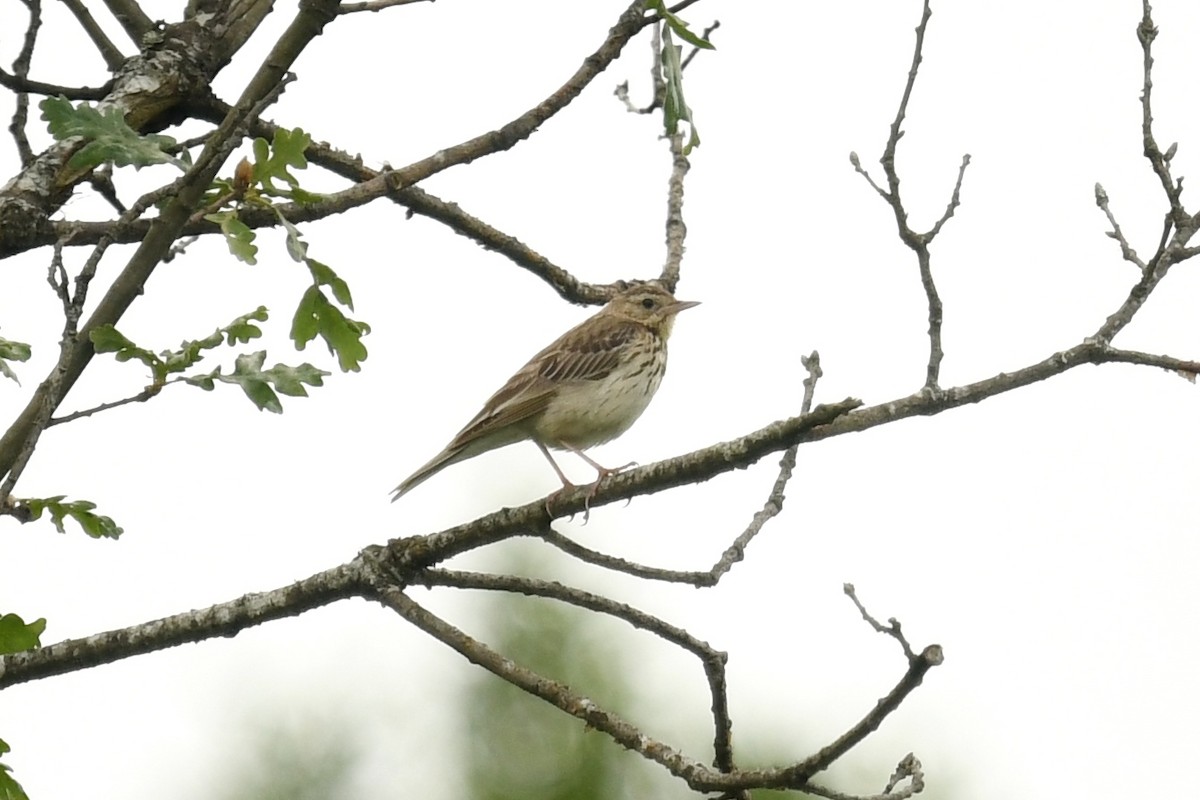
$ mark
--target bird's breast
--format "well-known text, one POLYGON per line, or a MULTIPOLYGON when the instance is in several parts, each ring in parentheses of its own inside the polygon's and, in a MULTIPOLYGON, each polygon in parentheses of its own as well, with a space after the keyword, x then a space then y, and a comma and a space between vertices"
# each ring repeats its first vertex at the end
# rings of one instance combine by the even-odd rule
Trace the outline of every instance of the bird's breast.
POLYGON ((666 367, 666 351, 664 346, 645 349, 638 357, 626 359, 602 379, 591 381, 566 381, 559 385, 554 397, 535 425, 535 435, 548 446, 564 444, 583 449, 606 442, 624 433, 643 413, 660 385, 666 367))

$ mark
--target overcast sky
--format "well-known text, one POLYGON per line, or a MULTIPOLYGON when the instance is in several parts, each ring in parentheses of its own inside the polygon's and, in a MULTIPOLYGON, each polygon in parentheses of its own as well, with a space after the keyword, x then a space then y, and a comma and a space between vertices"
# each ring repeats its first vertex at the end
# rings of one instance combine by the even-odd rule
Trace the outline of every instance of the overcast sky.
MULTIPOLYGON (((947 659, 867 743, 846 758, 854 774, 829 782, 843 792, 876 793, 907 751, 923 759, 928 783, 964 800, 1181 795, 1195 784, 1200 549, 1194 515, 1200 388, 1149 367, 1086 367, 978 405, 803 447, 786 507, 717 589, 663 588, 554 561, 549 574, 657 612, 728 653, 736 744, 787 759, 804 757, 865 714, 905 670, 898 648, 866 627, 841 592, 847 580, 879 618, 899 617, 915 647, 940 642, 947 659)), ((16 493, 90 498, 126 529, 117 543, 4 520, 0 611, 49 619, 45 643, 120 627, 278 586, 349 559, 365 544, 432 531, 546 495, 558 482, 532 445, 515 446, 448 469, 391 506, 386 491, 431 457, 529 355, 587 315, 517 267, 438 225, 384 202, 304 229, 314 257, 333 266, 354 289, 357 317, 372 324, 363 372, 334 375, 308 399, 286 399, 282 417, 257 412, 235 388, 173 387, 156 400, 49 430, 16 493)), ((803 354, 818 349, 824 370, 817 401, 854 396, 872 404, 907 395, 924 382, 926 310, 914 259, 897 239, 890 211, 848 164, 852 149, 874 173, 908 68, 919 2, 761 3, 704 0, 685 11, 697 29, 719 18, 716 47, 688 68, 686 90, 703 138, 686 185, 687 254, 678 296, 704 302, 678 320, 667 378, 652 407, 626 436, 593 452, 602 463, 652 462, 751 431, 799 410, 803 354)), ((933 247, 933 268, 945 305, 943 386, 966 383, 1033 363, 1092 334, 1136 282, 1092 197, 1099 180, 1134 247, 1148 257, 1160 237, 1165 200, 1141 153, 1139 3, 1129 0, 969 3, 938 1, 898 160, 911 221, 923 229, 944 210, 962 154, 972 154, 959 209, 933 247)), ((8 760, 33 799, 207 797, 232 730, 258 709, 284 703, 301 717, 350 708, 375 747, 363 797, 456 797, 457 780, 448 766, 396 757, 412 745, 447 752, 453 725, 435 713, 458 693, 473 667, 382 609, 354 601, 240 635, 8 689, 0 697, 0 735, 15 749, 8 760)), ((399 166, 509 121, 555 89, 602 40, 624 3, 498 2, 443 0, 337 20, 295 66, 299 77, 268 116, 379 163, 399 166)), ((644 35, 574 104, 514 150, 435 176, 424 187, 515 236, 590 282, 656 276, 662 264, 667 153, 654 119, 625 114, 611 89, 629 79, 634 101, 648 97, 649 35, 644 35)), ((332 370, 323 351, 293 352, 286 325, 306 282, 276 234, 264 233, 257 267, 233 262, 220 242, 204 241, 156 272, 120 329, 151 350, 176 346, 265 303, 273 312, 268 363, 310 361, 332 370)), ((556 528, 586 544, 633 560, 681 569, 708 568, 764 501, 777 472, 774 459, 706 484, 600 509, 556 528)), ((1179 141, 1175 175, 1197 175, 1200 132, 1195 100, 1200 9, 1192 0, 1159 0, 1155 118, 1160 145, 1179 141)), ((36 357, 0 386, 0 419, 11 420, 52 364, 62 319, 45 282, 46 250, 5 262, 0 280, 0 336, 34 343, 36 357)), ((644 648, 642 723, 708 761, 707 705, 701 668, 632 631, 619 643, 644 648)), ((1200 358, 1200 280, 1192 263, 1176 267, 1117 345, 1187 358, 1200 358)), ((45 42, 31 78, 97 86, 99 60, 60 4, 46 4, 45 42)), ((66 402, 69 411, 138 392, 147 380, 138 366, 97 361, 66 402)), ((231 101, 294 12, 283 3, 215 89, 231 101)), ((477 605, 446 593, 414 593, 470 633, 477 605)), ((67 204, 62 217, 105 219, 106 206, 86 195, 67 204)), ((112 248, 92 297, 132 251, 112 248)), ((24 26, 18 3, 0 6, 0 31, 24 26)), ((0 35, 0 61, 10 64, 19 41, 0 35)), ((16 174, 15 154, 2 149, 0 175, 16 174)), ((175 3, 158 2, 150 14, 175 20, 175 3)), ((565 456, 565 469, 582 480, 588 468, 565 456)), ((308 170, 315 189, 340 186, 308 170)))

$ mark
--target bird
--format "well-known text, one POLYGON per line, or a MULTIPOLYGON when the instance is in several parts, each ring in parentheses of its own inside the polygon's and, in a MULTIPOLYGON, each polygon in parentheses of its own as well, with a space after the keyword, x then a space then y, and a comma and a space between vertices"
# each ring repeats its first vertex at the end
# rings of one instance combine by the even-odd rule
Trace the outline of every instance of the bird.
POLYGON ((598 471, 588 501, 603 479, 634 465, 609 469, 592 460, 583 450, 619 437, 641 416, 661 383, 667 360, 667 342, 678 313, 700 304, 694 301, 680 301, 658 283, 649 282, 619 283, 615 294, 598 312, 567 332, 530 359, 484 405, 443 450, 392 490, 392 503, 450 465, 517 442, 531 439, 551 464, 566 491, 576 488, 550 454, 550 448, 573 452, 598 471))

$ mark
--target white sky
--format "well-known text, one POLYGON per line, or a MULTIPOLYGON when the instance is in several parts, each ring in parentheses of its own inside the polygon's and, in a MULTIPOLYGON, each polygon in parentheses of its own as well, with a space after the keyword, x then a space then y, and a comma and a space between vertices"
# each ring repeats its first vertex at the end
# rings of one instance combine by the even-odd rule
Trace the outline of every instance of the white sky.
MULTIPOLYGON (((1194 499, 1198 388, 1160 370, 1088 367, 977 406, 803 448, 786 508, 715 591, 657 586, 564 565, 552 574, 658 612, 728 653, 737 746, 798 759, 861 717, 904 671, 898 648, 866 628, 840 590, 850 580, 877 617, 898 616, 915 646, 942 643, 947 660, 840 772, 838 790, 874 793, 910 749, 924 761, 929 785, 968 800, 1179 795, 1194 784, 1200 651, 1194 499)), ((118 543, 9 522, 0 541, 0 610, 49 619, 45 642, 116 628, 280 585, 348 559, 366 544, 435 530, 547 494, 557 481, 533 446, 517 446, 451 468, 391 506, 385 492, 437 451, 526 357, 585 315, 499 256, 384 202, 305 230, 312 254, 346 277, 373 332, 363 373, 333 376, 307 400, 286 399, 284 416, 261 415, 231 386, 209 394, 178 386, 152 402, 50 430, 17 493, 91 498, 127 530, 118 543)), ((799 409, 802 354, 819 349, 825 371, 817 399, 880 402, 910 393, 924 381, 926 311, 914 260, 897 239, 889 210, 848 165, 851 149, 874 171, 908 66, 919 2, 736 3, 705 0, 684 14, 698 29, 719 18, 718 51, 696 59, 685 84, 703 136, 687 185, 688 252, 679 297, 704 301, 676 325, 670 372, 656 401, 631 433, 594 453, 601 462, 654 461, 748 432, 799 409)), ((1147 257, 1157 242, 1165 204, 1140 148, 1140 4, 1129 0, 936 4, 899 160, 910 217, 922 228, 943 211, 962 153, 972 154, 959 211, 932 248, 945 310, 944 386, 968 382, 1034 362, 1093 333, 1135 282, 1092 199, 1099 180, 1134 246, 1147 257)), ((8 760, 33 799, 206 797, 235 728, 259 708, 285 702, 300 716, 354 709, 378 751, 369 797, 456 797, 455 777, 432 761, 397 761, 408 746, 445 750, 454 730, 434 713, 454 698, 473 668, 384 611, 356 601, 237 636, 9 689, 0 696, 0 734, 14 749, 8 760)), ((268 116, 380 163, 403 164, 510 120, 556 88, 603 37, 624 3, 507 3, 443 0, 335 22, 295 67, 300 77, 268 116)), ((436 176, 424 185, 594 282, 658 274, 668 158, 654 120, 626 115, 610 92, 623 79, 644 99, 649 46, 644 36, 575 104, 515 150, 436 176)), ((236 263, 214 241, 159 269, 120 329, 153 350, 203 335, 262 303, 275 314, 268 361, 329 363, 317 349, 297 356, 286 341, 287 322, 306 280, 268 233, 256 268, 236 263)), ((582 542, 631 559, 677 568, 707 568, 762 503, 776 474, 775 459, 704 485, 595 511, 592 522, 556 525, 582 542)), ((1200 7, 1189 0, 1159 0, 1155 116, 1160 145, 1179 141, 1176 175, 1197 174, 1200 131, 1194 92, 1200 7)), ((19 367, 24 386, 0 384, 0 419, 12 419, 52 362, 61 321, 45 281, 46 250, 3 264, 0 335, 35 343, 35 360, 19 367)), ((622 642, 644 644, 644 724, 710 759, 702 672, 648 638, 629 634, 622 642)), ((1185 357, 1200 357, 1195 264, 1178 266, 1117 345, 1185 357)), ((98 61, 58 4, 47 4, 46 42, 34 78, 96 85, 98 61)), ((73 410, 139 391, 140 368, 97 361, 66 404, 73 410)), ((283 4, 216 89, 231 100, 294 11, 283 4)), ((470 632, 476 602, 420 591, 415 595, 470 632)), ((105 218, 106 209, 91 198, 71 201, 65 217, 105 218)), ((119 247, 107 258, 93 298, 131 250, 119 247)), ((0 31, 24 23, 15 2, 0 7, 0 31)), ((18 41, 0 38, 0 61, 11 62, 18 41)), ((11 149, 3 150, 0 175, 15 173, 11 149)), ((173 2, 150 13, 175 18, 173 2)))

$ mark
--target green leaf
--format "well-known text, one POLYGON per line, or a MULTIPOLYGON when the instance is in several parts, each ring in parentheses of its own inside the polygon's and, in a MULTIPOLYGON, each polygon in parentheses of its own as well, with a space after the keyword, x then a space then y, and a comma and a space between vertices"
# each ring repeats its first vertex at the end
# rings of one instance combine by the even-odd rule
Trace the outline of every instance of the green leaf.
POLYGON ((236 358, 233 372, 225 375, 220 367, 207 375, 185 377, 183 382, 211 391, 217 381, 239 385, 258 409, 282 414, 282 404, 276 392, 289 396, 307 396, 306 386, 323 386, 323 377, 330 374, 307 363, 294 367, 282 364, 263 370, 266 351, 259 351, 255 353, 240 355, 236 358))
MULTIPOLYGON (((0 800, 29 800, 27 795, 19 784, 11 775, 11 768, 0 761, 0 800)), ((0 756, 9 752, 10 748, 4 741, 0 739, 0 756)))
POLYGON ((308 288, 302 298, 293 320, 291 336, 298 350, 302 349, 319 334, 331 352, 336 355, 342 372, 359 371, 362 362, 367 356, 367 350, 361 339, 370 332, 369 326, 362 322, 348 318, 324 296, 317 285, 308 288))
MULTIPOLYGON (((304 153, 311 143, 311 137, 300 128, 290 130, 277 129, 270 144, 264 139, 255 139, 252 146, 255 158, 254 171, 254 181, 262 185, 265 192, 276 194, 282 193, 274 184, 275 179, 283 180, 294 190, 299 189, 299 181, 288 171, 288 167, 299 169, 307 168, 308 163, 304 153)), ((320 197, 304 191, 306 198, 320 197)))
POLYGON ((664 104, 664 121, 666 133, 673 136, 678 132, 678 125, 681 120, 688 123, 690 130, 690 137, 683 150, 683 155, 688 155, 694 147, 699 146, 700 141, 691 110, 684 99, 683 90, 683 72, 680 57, 682 48, 673 43, 670 29, 664 29, 663 34, 663 44, 661 57, 666 88, 664 104))
POLYGON ((335 299, 341 304, 353 311, 353 303, 350 290, 346 282, 337 275, 332 268, 323 263, 310 258, 305 260, 308 266, 315 282, 319 286, 324 285, 329 286, 335 299))
POLYGON ((140 135, 127 124, 121 111, 111 106, 101 111, 84 102, 77 107, 64 97, 46 98, 39 105, 50 132, 58 142, 80 136, 89 141, 72 156, 67 165, 72 170, 85 170, 110 161, 116 166, 132 166, 136 168, 161 163, 171 163, 186 171, 186 164, 164 151, 177 143, 172 137, 156 134, 140 135))
POLYGON ((260 306, 254 311, 241 316, 219 331, 225 334, 226 344, 231 345, 242 343, 248 343, 252 340, 262 336, 262 330, 251 321, 266 322, 269 317, 268 308, 260 306))
POLYGON ((690 31, 688 23, 670 11, 666 6, 663 0, 647 0, 646 9, 657 12, 662 17, 669 27, 673 31, 685 41, 698 48, 712 50, 716 48, 713 44, 690 31))
POLYGON ((203 359, 202 351, 216 348, 224 344, 246 343, 262 336, 262 329, 252 322, 257 321, 261 322, 268 320, 268 310, 261 305, 254 311, 237 318, 227 326, 217 329, 209 336, 199 340, 182 342, 179 349, 175 351, 163 351, 160 355, 165 365, 165 374, 172 374, 181 372, 203 359))
POLYGON ((212 213, 205 216, 206 220, 218 224, 225 239, 230 252, 234 257, 250 265, 255 265, 258 247, 253 244, 257 234, 239 219, 235 210, 229 210, 212 213))
POLYGON ((8 340, 0 337, 0 374, 11 379, 20 385, 19 379, 6 362, 10 361, 25 362, 31 357, 31 346, 25 343, 8 340))
POLYGON ((85 533, 93 538, 118 538, 124 531, 109 517, 92 513, 96 505, 90 501, 80 500, 64 503, 65 495, 46 498, 34 498, 24 499, 19 501, 31 511, 31 520, 39 520, 44 512, 49 510, 52 521, 59 533, 66 533, 63 523, 66 517, 72 518, 82 529, 85 533))
POLYGON ((11 613, 0 616, 0 655, 13 653, 40 647, 40 635, 44 632, 46 625, 46 620, 42 618, 26 624, 20 616, 11 613))
POLYGON ((282 215, 278 208, 272 207, 286 232, 286 248, 289 255, 296 262, 306 261, 308 245, 303 240, 299 229, 282 215))
POLYGON ((116 361, 123 362, 137 360, 149 367, 156 380, 160 380, 165 373, 165 366, 158 356, 147 350, 135 344, 109 324, 93 330, 90 334, 90 338, 95 349, 96 353, 115 353, 116 361))

